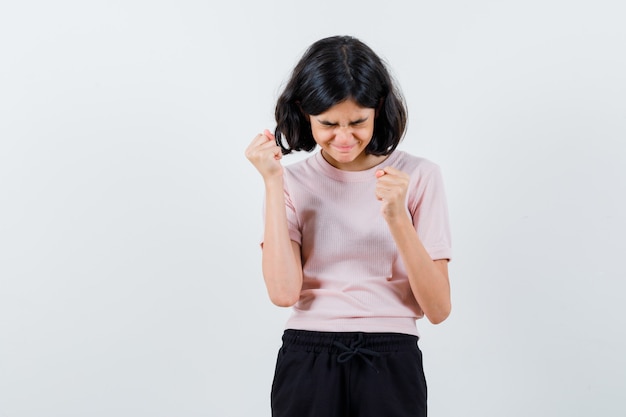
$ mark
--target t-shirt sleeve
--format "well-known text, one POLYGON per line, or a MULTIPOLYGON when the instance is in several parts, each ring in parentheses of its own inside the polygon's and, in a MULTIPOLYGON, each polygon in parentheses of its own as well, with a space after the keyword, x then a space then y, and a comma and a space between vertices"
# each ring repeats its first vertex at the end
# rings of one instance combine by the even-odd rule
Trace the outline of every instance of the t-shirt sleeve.
POLYGON ((297 214, 297 211, 287 184, 289 183, 285 179, 285 202, 287 219, 289 235, 291 240, 296 242, 301 245, 302 243, 302 236, 297 214))
POLYGON ((433 260, 444 259, 451 259, 451 235, 447 202, 442 174, 438 165, 433 164, 427 170, 417 169, 413 175, 412 182, 414 189, 410 194, 409 209, 415 228, 422 243, 433 260))
MULTIPOLYGON (((287 179, 285 177, 284 195, 285 201, 286 215, 287 219, 289 236, 291 240, 301 244, 302 238, 298 220, 297 215, 296 209, 288 189, 287 183, 287 179)), ((263 205, 263 221, 265 221, 265 202, 263 205)), ((264 236, 262 233, 261 240, 261 247, 263 244, 264 236)))

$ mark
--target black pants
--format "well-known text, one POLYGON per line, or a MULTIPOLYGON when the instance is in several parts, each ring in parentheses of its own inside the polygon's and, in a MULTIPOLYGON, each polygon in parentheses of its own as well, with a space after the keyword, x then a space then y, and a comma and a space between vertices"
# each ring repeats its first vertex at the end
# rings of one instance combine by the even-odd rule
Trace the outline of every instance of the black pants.
POLYGON ((279 352, 271 395, 272 417, 426 417, 426 384, 422 364, 422 356, 415 336, 395 333, 332 333, 295 330, 286 330, 283 337, 283 344, 279 352))

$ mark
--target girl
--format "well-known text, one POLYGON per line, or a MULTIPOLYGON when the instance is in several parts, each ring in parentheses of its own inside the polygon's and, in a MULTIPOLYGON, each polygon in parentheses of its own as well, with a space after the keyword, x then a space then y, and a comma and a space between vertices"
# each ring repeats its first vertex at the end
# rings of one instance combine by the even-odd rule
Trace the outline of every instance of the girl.
POLYGON ((395 149, 404 134, 407 118, 405 104, 382 60, 365 44, 350 36, 324 38, 311 45, 295 68, 277 103, 275 114, 277 123, 274 135, 267 130, 255 137, 246 150, 246 156, 263 177, 265 188, 265 222, 262 249, 262 271, 270 299, 278 306, 293 306, 293 314, 288 320, 277 362, 271 397, 273 417, 393 417, 426 415, 426 388, 415 320, 425 316, 433 323, 440 323, 448 317, 451 306, 447 264, 451 255, 447 209, 440 169, 434 163, 395 149), (306 160, 282 167, 281 156, 294 151, 309 151, 321 149, 306 160))

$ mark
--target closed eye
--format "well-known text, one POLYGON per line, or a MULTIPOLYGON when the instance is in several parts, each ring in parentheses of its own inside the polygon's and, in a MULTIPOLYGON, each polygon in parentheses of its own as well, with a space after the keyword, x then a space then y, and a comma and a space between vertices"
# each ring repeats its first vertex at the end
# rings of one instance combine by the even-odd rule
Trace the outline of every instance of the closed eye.
MULTIPOLYGON (((321 120, 317 119, 318 123, 326 127, 335 127, 339 126, 339 123, 327 121, 328 120, 321 120)), ((361 125, 366 122, 368 119, 367 117, 365 118, 360 119, 350 122, 349 123, 350 126, 357 126, 361 125)))
POLYGON ((360 119, 350 123, 350 125, 355 126, 356 126, 360 125, 364 123, 369 119, 365 118, 364 119, 360 119))
POLYGON ((338 126, 338 124, 327 121, 318 120, 319 123, 324 126, 331 127, 338 126))

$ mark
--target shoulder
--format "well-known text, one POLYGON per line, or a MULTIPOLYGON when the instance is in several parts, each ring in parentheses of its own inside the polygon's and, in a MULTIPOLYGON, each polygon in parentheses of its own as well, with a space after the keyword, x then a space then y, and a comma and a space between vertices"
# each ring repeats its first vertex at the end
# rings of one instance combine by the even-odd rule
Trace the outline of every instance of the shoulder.
POLYGON ((402 151, 398 158, 398 164, 402 167, 397 167, 410 176, 408 199, 409 209, 413 215, 419 206, 424 203, 426 206, 445 205, 445 187, 440 165, 426 158, 412 155, 402 151))
POLYGON ((392 155, 393 158, 389 164, 413 177, 420 177, 432 175, 434 173, 436 176, 440 171, 440 166, 436 163, 426 158, 413 155, 403 151, 395 151, 392 155))
POLYGON ((283 165, 284 170, 285 188, 288 189, 294 190, 302 188, 308 188, 318 180, 319 180, 320 174, 319 164, 316 160, 317 154, 307 156, 303 159, 283 165))
POLYGON ((293 174, 300 174, 316 170, 317 165, 315 160, 317 156, 317 153, 307 156, 303 159, 293 162, 284 164, 284 168, 286 173, 293 174))

